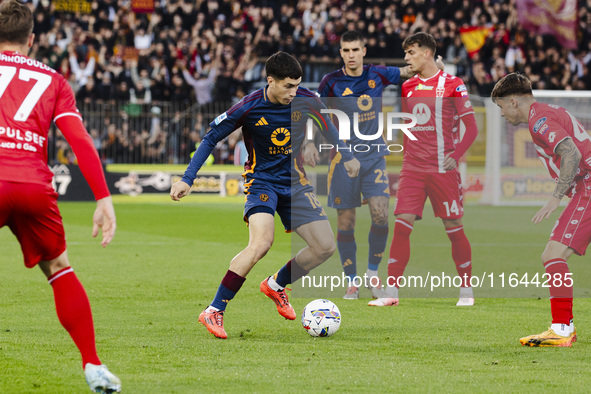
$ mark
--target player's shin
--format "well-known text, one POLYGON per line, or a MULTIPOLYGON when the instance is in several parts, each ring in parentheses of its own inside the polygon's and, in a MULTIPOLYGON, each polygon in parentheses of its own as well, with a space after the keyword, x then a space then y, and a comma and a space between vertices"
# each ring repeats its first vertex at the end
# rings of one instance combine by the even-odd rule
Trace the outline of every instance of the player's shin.
POLYGON ((389 229, 388 225, 383 226, 375 224, 372 224, 369 232, 368 239, 369 250, 368 261, 368 274, 375 272, 377 273, 374 275, 367 275, 370 276, 377 276, 378 268, 383 256, 383 253, 385 249, 388 236, 389 229))
POLYGON ((549 260, 543 264, 546 272, 549 277, 551 310, 552 314, 552 323, 558 325, 569 325, 572 318, 573 290, 568 264, 565 259, 558 258, 549 260))
POLYGON ((455 227, 446 229, 446 232, 452 244, 452 256, 459 276, 463 278, 462 287, 470 287, 470 280, 472 272, 471 255, 471 245, 465 234, 462 226, 455 227))
POLYGON ((350 278, 351 282, 357 274, 356 263, 356 255, 357 247, 354 234, 354 230, 346 231, 342 230, 338 230, 337 237, 337 246, 341 260, 342 265, 345 275, 350 278))
POLYGON ((293 283, 309 273, 309 271, 304 269, 298 265, 294 258, 289 261, 273 276, 269 277, 269 285, 273 290, 278 291, 283 289, 288 284, 293 283))
POLYGON ((388 263, 388 281, 394 281, 398 284, 398 278, 403 275, 405 269, 410 257, 410 235, 413 229, 412 225, 404 220, 398 218, 395 223, 394 234, 391 244, 388 263))
POLYGON ((92 314, 89 301, 86 292, 71 267, 66 267, 50 276, 47 280, 53 289, 57 315, 62 326, 67 330, 81 353, 83 367, 88 363, 99 365, 101 364, 96 351, 95 336, 92 314))
POLYGON ((227 304, 232 300, 243 284, 246 278, 243 277, 230 270, 228 270, 226 274, 222 280, 217 292, 210 306, 211 307, 218 311, 225 311, 227 304))

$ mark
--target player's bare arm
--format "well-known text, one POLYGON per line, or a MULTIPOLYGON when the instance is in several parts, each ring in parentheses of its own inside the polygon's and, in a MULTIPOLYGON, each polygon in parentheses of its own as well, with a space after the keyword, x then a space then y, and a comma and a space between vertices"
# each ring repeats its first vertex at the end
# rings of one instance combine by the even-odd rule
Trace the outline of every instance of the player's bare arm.
MULTIPOLYGON (((410 66, 406 66, 401 68, 400 69, 400 77, 403 79, 409 79, 415 75, 416 73, 411 70, 410 66)), ((445 67, 445 64, 444 64, 441 56, 439 55, 436 60, 436 64, 438 68, 439 69, 443 71, 445 67)))
POLYGON ((93 227, 92 236, 97 237, 100 228, 102 231, 102 239, 101 244, 104 248, 109 244, 115 235, 116 227, 116 218, 111 196, 110 196, 97 200, 97 206, 93 216, 93 227))
POLYGON ((556 210, 559 205, 561 200, 569 189, 575 177, 582 155, 574 143, 569 137, 558 144, 555 150, 556 153, 561 156, 561 162, 559 180, 553 193, 553 197, 549 200, 541 210, 536 213, 532 219, 532 223, 539 223, 543 220, 549 218, 552 213, 556 210))
POLYGON ((172 185, 170 193, 170 196, 173 201, 180 201, 180 199, 184 197, 190 193, 190 186, 186 183, 183 181, 177 181, 172 185))
POLYGON ((559 199, 562 199, 570 187, 575 177, 578 166, 582 156, 572 139, 568 138, 557 145, 555 152, 561 156, 561 163, 559 180, 553 193, 553 196, 559 199))

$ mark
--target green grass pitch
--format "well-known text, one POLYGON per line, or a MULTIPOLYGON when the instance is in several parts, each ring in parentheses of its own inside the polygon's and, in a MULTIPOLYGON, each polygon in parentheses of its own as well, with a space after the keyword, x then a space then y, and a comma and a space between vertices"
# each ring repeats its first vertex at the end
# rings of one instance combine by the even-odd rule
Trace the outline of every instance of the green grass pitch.
MULTIPOLYGON (((93 308, 99 356, 122 380, 125 393, 280 392, 551 392, 586 392, 591 381, 588 371, 591 315, 588 257, 572 257, 571 264, 577 290, 574 310, 580 340, 571 348, 526 348, 519 345, 517 338, 545 330, 551 319, 545 288, 539 297, 531 287, 512 294, 510 289, 475 290, 478 304, 471 308, 455 308, 456 290, 448 299, 426 290, 402 299, 399 307, 371 308, 366 305, 369 298, 352 301, 341 300, 342 289, 331 298, 340 308, 343 318, 340 330, 330 338, 311 338, 298 321, 286 321, 277 314, 273 303, 258 291, 259 282, 284 264, 291 255, 291 241, 277 220, 275 243, 268 255, 255 266, 236 299, 229 305, 224 322, 230 339, 218 341, 196 322, 199 313, 211 300, 231 258, 247 244, 247 229, 241 222, 243 198, 190 196, 180 203, 171 203, 166 196, 116 197, 118 228, 114 242, 104 250, 90 235, 93 203, 62 203, 71 263, 87 290, 93 308), (495 297, 479 297, 484 293, 495 297)), ((1 278, 0 283, 0 393, 88 393, 77 350, 56 318, 51 289, 39 269, 26 270, 17 241, 6 227, 0 231, 1 278)), ((474 273, 542 273, 539 257, 554 221, 535 226, 529 222, 537 208, 486 207, 473 205, 466 206, 465 227, 473 248, 474 273)), ((424 220, 417 223, 411 239, 412 251, 407 273, 454 272, 449 243, 441 223, 426 206, 424 220)), ((359 271, 364 273, 368 223, 360 210, 357 230, 359 271)), ((333 257, 320 272, 339 273, 338 261, 333 257)), ((299 314, 310 298, 292 297, 292 304, 299 314)), ((385 276, 385 258, 379 271, 385 276)), ((334 210, 326 210, 334 220, 334 210)))

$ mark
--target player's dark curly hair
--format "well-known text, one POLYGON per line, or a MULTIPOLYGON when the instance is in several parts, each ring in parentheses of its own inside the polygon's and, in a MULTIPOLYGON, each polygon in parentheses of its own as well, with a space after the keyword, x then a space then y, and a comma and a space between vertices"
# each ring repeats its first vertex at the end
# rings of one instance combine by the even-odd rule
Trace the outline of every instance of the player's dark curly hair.
POLYGON ((5 0, 0 3, 0 43, 6 43, 27 44, 29 37, 33 30, 34 24, 33 16, 29 7, 16 0, 5 0))
POLYGON ((498 98, 502 98, 512 96, 529 96, 533 95, 531 83, 528 78, 521 74, 517 73, 510 73, 498 81, 491 92, 491 97, 494 103, 498 98))
POLYGON ((407 37, 404 41, 402 45, 403 49, 406 51, 408 47, 409 47, 415 44, 422 48, 430 49, 434 57, 435 56, 437 44, 433 36, 427 33, 422 32, 418 32, 407 37))
POLYGON ((285 52, 277 52, 269 57, 266 61, 265 66, 267 76, 270 76, 278 80, 282 80, 286 78, 299 79, 303 73, 300 63, 291 55, 285 52))

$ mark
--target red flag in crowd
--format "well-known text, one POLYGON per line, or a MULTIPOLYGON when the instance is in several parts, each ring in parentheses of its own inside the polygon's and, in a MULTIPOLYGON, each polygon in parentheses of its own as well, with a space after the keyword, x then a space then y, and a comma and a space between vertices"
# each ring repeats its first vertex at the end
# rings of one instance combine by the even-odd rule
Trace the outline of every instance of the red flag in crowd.
POLYGON ((460 36, 468 54, 471 58, 481 49, 485 42, 488 35, 494 31, 494 26, 474 26, 470 27, 460 27, 460 36))

